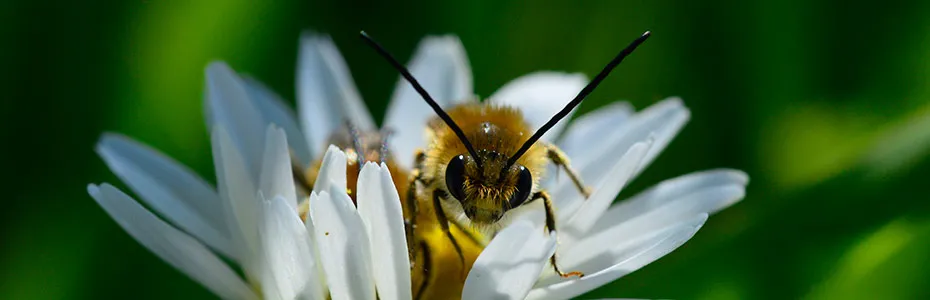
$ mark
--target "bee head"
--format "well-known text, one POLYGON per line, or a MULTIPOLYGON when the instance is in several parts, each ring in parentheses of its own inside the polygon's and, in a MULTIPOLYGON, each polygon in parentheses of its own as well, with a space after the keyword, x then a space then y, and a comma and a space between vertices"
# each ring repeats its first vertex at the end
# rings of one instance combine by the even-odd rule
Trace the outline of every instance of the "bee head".
POLYGON ((446 166, 445 177, 446 188, 450 195, 461 203, 465 215, 473 222, 480 224, 487 224, 494 223, 500 220, 505 212, 527 202, 533 190, 533 178, 530 170, 521 165, 507 165, 507 158, 494 151, 484 150, 478 150, 479 160, 483 162, 480 166, 475 159, 465 154, 454 156, 446 166))

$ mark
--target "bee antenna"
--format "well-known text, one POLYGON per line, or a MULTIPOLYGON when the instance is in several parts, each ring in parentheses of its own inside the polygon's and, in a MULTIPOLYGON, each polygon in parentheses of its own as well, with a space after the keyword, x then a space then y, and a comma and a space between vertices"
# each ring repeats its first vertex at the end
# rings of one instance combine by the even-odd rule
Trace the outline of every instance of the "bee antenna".
POLYGON ((588 85, 583 88, 565 107, 556 114, 546 123, 535 132, 508 161, 505 169, 511 166, 537 141, 550 129, 559 121, 584 100, 607 76, 613 69, 621 63, 623 59, 631 53, 652 34, 647 31, 638 38, 632 42, 615 56, 592 80, 588 85))
POLYGON ((378 43, 371 38, 365 31, 361 31, 360 36, 367 44, 373 48, 391 64, 394 68, 398 70, 401 74, 412 86, 443 121, 449 126, 466 148, 480 169, 481 161, 474 148, 470 143, 462 130, 452 119, 436 102, 402 64, 397 61, 391 54, 378 43))

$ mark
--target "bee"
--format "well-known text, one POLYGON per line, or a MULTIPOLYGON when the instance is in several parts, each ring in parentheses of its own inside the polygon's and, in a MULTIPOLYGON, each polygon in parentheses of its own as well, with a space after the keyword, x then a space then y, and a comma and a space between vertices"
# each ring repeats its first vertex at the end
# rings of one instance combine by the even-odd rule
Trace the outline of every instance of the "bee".
MULTIPOLYGON (((505 224, 505 214, 518 207, 541 200, 545 209, 545 225, 548 234, 557 234, 554 210, 550 196, 539 185, 549 162, 565 172, 586 199, 590 194, 577 173, 570 166, 568 158, 558 147, 540 140, 546 132, 562 119, 596 88, 617 65, 652 34, 647 31, 618 53, 570 102, 539 129, 533 132, 520 111, 510 107, 479 103, 461 104, 444 111, 402 64, 364 32, 360 33, 362 39, 388 61, 414 88, 437 115, 427 126, 428 145, 426 150, 417 152, 414 167, 410 172, 405 200, 407 208, 413 211, 409 216, 419 216, 420 208, 433 212, 433 218, 457 254, 464 271, 474 259, 464 257, 471 252, 463 250, 463 244, 482 244, 482 235, 491 236, 505 224), (455 231, 476 232, 480 234, 465 234, 465 239, 455 231)), ((561 272, 554 253, 550 258, 550 263, 555 272, 565 278, 584 275, 579 272, 561 272)), ((416 233, 418 217, 408 219, 408 242, 423 236, 416 233)), ((421 292, 429 282, 423 282, 420 288, 421 292)))

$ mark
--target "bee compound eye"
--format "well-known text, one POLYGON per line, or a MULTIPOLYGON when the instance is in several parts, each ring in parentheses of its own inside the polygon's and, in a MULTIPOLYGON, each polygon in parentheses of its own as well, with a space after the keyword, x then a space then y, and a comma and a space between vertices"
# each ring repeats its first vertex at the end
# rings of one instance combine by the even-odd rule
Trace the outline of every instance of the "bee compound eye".
POLYGON ((460 155, 453 157, 446 167, 445 178, 447 188, 453 197, 461 201, 465 199, 464 186, 465 158, 464 155, 460 155))
POLYGON ((512 209, 518 206, 523 204, 530 196, 532 190, 532 186, 533 182, 532 175, 529 170, 522 166, 521 165, 517 180, 516 185, 517 190, 512 194, 509 202, 512 209))

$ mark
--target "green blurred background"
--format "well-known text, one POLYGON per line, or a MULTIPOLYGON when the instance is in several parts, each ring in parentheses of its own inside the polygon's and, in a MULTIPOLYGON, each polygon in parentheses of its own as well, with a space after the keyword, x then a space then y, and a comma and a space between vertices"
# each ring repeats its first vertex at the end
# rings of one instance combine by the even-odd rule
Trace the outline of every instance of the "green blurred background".
POLYGON ((405 61, 424 34, 459 34, 469 54, 478 94, 487 96, 508 80, 535 70, 551 69, 594 74, 617 50, 646 29, 655 34, 579 108, 584 113, 621 98, 641 108, 667 96, 680 95, 693 112, 691 121, 658 160, 624 193, 625 197, 667 178, 707 168, 728 167, 746 170, 752 178, 745 201, 713 217, 692 241, 674 253, 585 297, 609 296, 696 299, 785 298, 872 298, 901 299, 930 297, 930 158, 930 1, 740 1, 610 1, 577 3, 550 0, 527 2, 484 1, 387 3, 380 1, 250 3, 245 1, 111 1, 107 3, 3 1, 0 5, 0 120, 0 152, 6 197, 0 218, 0 299, 209 298, 214 296, 133 241, 84 192, 87 182, 119 182, 92 150, 101 131, 119 131, 149 144, 192 167, 210 180, 214 178, 202 113, 203 69, 209 60, 226 59, 236 70, 253 75, 293 102, 298 35, 308 28, 331 34, 345 56, 364 98, 379 120, 398 75, 356 37, 360 28, 368 31, 405 61))

